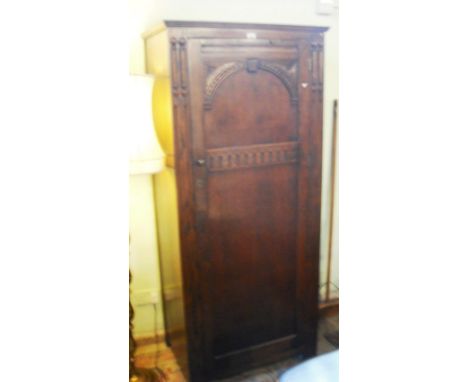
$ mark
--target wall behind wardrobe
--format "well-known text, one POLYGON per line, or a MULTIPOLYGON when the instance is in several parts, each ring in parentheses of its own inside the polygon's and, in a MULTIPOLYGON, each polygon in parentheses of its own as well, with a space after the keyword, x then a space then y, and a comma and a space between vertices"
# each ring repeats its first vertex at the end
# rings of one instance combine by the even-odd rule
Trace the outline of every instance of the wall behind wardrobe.
MULTIPOLYGON (((338 99, 338 17, 337 12, 331 15, 317 15, 316 10, 316 0, 241 0, 226 2, 215 0, 129 0, 129 65, 131 73, 144 73, 144 48, 140 34, 153 28, 163 20, 190 20, 228 22, 260 23, 327 26, 330 28, 325 36, 325 66, 323 167, 321 253, 322 257, 321 272, 321 279, 325 280, 326 271, 325 267, 328 244, 330 168, 330 154, 332 119, 332 104, 334 99, 338 99)), ((131 293, 144 299, 150 295, 160 297, 156 238, 137 234, 132 237, 133 258, 130 264, 135 278, 131 293)), ((148 211, 153 212, 153 183, 151 177, 145 180, 131 178, 130 199, 134 201, 130 208, 131 230, 136 232, 143 228, 147 233, 156 232, 155 222, 148 211), (137 213, 134 208, 145 209, 146 213, 137 213)), ((143 300, 142 305, 135 306, 135 337, 148 335, 162 329, 162 317, 156 316, 152 305, 145 305, 143 300)), ((332 280, 338 287, 338 235, 334 234, 332 280)), ((338 209, 335 205, 335 233, 338 226, 338 209)), ((324 287, 321 291, 323 296, 324 287)))

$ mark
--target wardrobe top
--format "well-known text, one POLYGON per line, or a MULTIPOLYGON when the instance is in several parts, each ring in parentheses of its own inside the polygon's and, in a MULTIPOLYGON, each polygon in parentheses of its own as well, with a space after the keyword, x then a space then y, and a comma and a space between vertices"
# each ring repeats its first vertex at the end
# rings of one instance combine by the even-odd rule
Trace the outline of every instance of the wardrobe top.
POLYGON ((244 30, 261 30, 276 31, 291 32, 314 33, 321 33, 326 32, 329 28, 325 26, 314 26, 294 25, 272 24, 241 23, 221 22, 188 21, 187 21, 165 20, 156 27, 143 34, 143 38, 147 38, 160 32, 167 29, 177 28, 178 29, 226 29, 233 30, 237 29, 244 30))

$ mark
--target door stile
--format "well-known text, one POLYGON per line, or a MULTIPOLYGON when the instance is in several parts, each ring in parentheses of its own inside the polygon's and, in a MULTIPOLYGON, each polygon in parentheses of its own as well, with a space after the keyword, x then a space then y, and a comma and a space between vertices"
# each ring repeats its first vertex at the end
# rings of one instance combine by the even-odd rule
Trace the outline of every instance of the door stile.
POLYGON ((210 284, 206 279, 210 277, 211 271, 211 260, 209 252, 207 224, 208 202, 208 182, 207 159, 204 135, 204 111, 203 107, 204 91, 204 70, 201 52, 200 39, 189 39, 188 44, 188 54, 189 82, 191 90, 191 132, 192 154, 191 162, 194 176, 193 181, 195 213, 197 236, 197 254, 196 259, 197 267, 205 281, 198 284, 200 291, 199 308, 202 312, 203 320, 200 324, 200 340, 202 344, 203 370, 205 377, 209 377, 214 369, 214 362, 212 344, 212 316, 211 307, 212 301, 210 284))
POLYGON ((313 107, 314 99, 312 94, 309 46, 310 42, 302 39, 299 44, 300 48, 299 55, 299 79, 298 83, 299 105, 299 129, 300 153, 298 183, 298 214, 297 265, 297 304, 298 308, 297 317, 297 323, 298 339, 304 347, 306 356, 314 355, 316 350, 316 330, 311 330, 311 324, 314 320, 315 306, 318 302, 315 293, 317 285, 310 285, 311 280, 317 280, 318 269, 314 265, 314 261, 319 244, 309 239, 310 232, 314 229, 310 216, 313 200, 316 196, 312 187, 314 168, 313 158, 315 147, 313 143, 313 136, 315 132, 312 131, 314 109, 313 107))

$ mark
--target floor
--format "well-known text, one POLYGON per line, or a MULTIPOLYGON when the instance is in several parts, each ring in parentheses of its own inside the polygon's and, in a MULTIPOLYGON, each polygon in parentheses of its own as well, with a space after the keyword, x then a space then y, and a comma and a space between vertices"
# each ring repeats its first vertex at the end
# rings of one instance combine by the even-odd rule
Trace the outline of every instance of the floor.
MULTIPOLYGON (((135 355, 135 362, 137 367, 150 368, 158 367, 164 371, 168 378, 168 382, 186 382, 174 357, 171 350, 162 343, 150 343, 148 344, 138 345, 135 355)), ((299 360, 292 359, 263 368, 251 371, 229 379, 225 379, 221 382, 274 382, 278 380, 278 375, 286 369, 296 364, 299 360)), ((318 355, 332 351, 336 349, 333 345, 326 340, 324 334, 339 330, 339 320, 338 316, 320 319, 319 325, 317 351, 318 355)))

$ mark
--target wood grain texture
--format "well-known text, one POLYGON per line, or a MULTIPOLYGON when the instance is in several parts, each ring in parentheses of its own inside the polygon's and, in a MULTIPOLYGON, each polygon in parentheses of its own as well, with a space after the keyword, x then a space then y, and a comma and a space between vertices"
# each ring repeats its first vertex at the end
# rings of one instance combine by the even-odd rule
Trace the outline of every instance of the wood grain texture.
MULTIPOLYGON (((188 375, 192 381, 210 381, 294 355, 311 355, 315 354, 317 332, 320 223, 323 66, 323 28, 241 24, 168 22, 173 106, 174 133, 182 267, 184 311, 187 325, 181 336, 181 357, 188 359, 188 375)), ((158 60, 155 55, 147 60, 158 60)))

